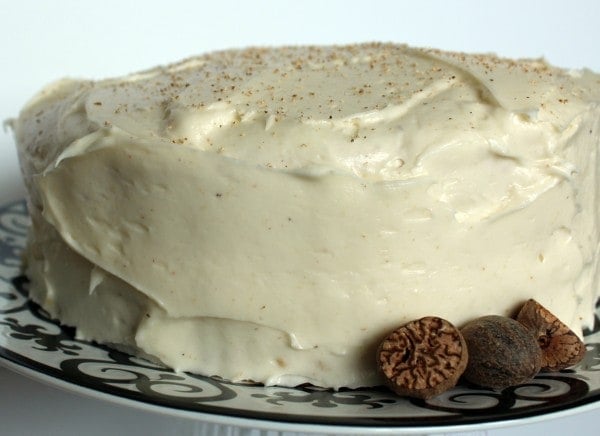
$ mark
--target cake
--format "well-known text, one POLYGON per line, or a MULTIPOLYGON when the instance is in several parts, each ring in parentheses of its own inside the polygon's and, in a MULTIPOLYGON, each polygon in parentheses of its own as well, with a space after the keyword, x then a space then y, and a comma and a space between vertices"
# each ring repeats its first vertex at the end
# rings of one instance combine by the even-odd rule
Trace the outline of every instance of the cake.
POLYGON ((37 93, 13 122, 32 224, 25 256, 31 298, 63 324, 76 327, 77 337, 107 344, 163 363, 175 370, 290 387, 304 382, 330 388, 370 386, 382 383, 372 358, 379 341, 390 329, 420 316, 440 316, 459 326, 480 315, 509 315, 531 297, 543 304, 578 334, 593 322, 593 308, 598 297, 600 76, 587 70, 568 71, 550 66, 542 60, 515 60, 385 44, 344 46, 260 48, 220 51, 115 79, 95 81, 63 79, 37 93))

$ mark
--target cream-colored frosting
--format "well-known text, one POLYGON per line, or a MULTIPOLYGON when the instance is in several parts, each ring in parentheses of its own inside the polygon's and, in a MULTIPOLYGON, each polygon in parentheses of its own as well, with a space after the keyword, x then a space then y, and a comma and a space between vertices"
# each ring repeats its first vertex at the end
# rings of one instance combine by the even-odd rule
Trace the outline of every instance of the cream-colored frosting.
POLYGON ((292 385, 306 381, 329 387, 372 385, 379 382, 372 353, 378 341, 391 329, 418 316, 439 315, 458 325, 483 314, 509 314, 529 297, 537 299, 578 332, 592 321, 592 310, 598 295, 598 168, 600 77, 588 71, 569 72, 550 67, 541 60, 516 61, 371 43, 357 46, 234 50, 210 54, 122 78, 95 82, 63 80, 47 87, 28 104, 14 124, 24 176, 29 189, 33 224, 27 258, 33 298, 66 324, 75 325, 80 337, 127 346, 179 369, 236 380, 250 379, 270 384, 292 385))

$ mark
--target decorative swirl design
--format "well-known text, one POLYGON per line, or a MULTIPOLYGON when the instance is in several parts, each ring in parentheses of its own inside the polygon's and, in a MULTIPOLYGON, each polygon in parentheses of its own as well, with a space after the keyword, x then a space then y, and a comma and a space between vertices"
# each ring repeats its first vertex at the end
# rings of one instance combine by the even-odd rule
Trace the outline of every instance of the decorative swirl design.
POLYGON ((106 390, 111 391, 117 386, 121 389, 137 392, 148 398, 159 398, 172 404, 186 405, 230 400, 236 397, 235 391, 224 384, 210 378, 196 378, 194 383, 189 383, 189 376, 185 374, 176 374, 163 367, 149 365, 142 365, 132 360, 132 356, 113 350, 108 350, 108 359, 67 359, 61 362, 60 367, 64 372, 72 375, 74 381, 79 385, 88 386, 97 389, 101 386, 106 390))
MULTIPOLYGON (((23 341, 32 341, 35 345, 31 346, 38 350, 50 352, 60 352, 66 355, 77 356, 83 348, 72 340, 73 336, 68 335, 65 330, 58 328, 56 333, 48 332, 48 325, 28 324, 20 324, 16 318, 6 317, 0 320, 0 324, 8 328, 7 337, 23 341)), ((57 327, 57 326, 50 324, 50 327, 57 327)))
POLYGON ((172 408, 282 421, 351 425, 402 425, 460 424, 480 422, 492 419, 511 419, 600 400, 600 323, 591 331, 587 331, 587 355, 577 369, 540 375, 530 383, 497 391, 462 385, 429 400, 410 400, 397 397, 383 389, 364 389, 332 391, 305 385, 297 388, 265 387, 248 383, 233 383, 214 378, 184 373, 176 373, 157 364, 99 345, 74 339, 74 330, 60 326, 41 308, 27 299, 27 279, 19 274, 19 255, 26 242, 27 216, 24 202, 17 202, 0 209, 0 357, 81 386, 122 397, 172 408))
POLYGON ((470 389, 462 388, 455 388, 429 400, 411 399, 412 404, 422 408, 439 411, 454 413, 460 412, 466 415, 491 414, 498 414, 502 412, 513 408, 516 402, 516 398, 507 392, 499 392, 477 388, 470 389))
POLYGON ((391 398, 377 398, 373 396, 374 390, 365 391, 358 390, 341 390, 337 392, 318 388, 313 386, 304 386, 299 388, 283 390, 280 388, 266 388, 269 394, 257 393, 251 397, 263 399, 268 403, 276 405, 280 405, 283 403, 308 403, 315 407, 324 408, 333 408, 342 405, 361 405, 366 406, 370 409, 376 409, 384 407, 384 405, 397 403, 397 399, 391 398))
POLYGON ((468 391, 454 390, 433 399, 426 401, 415 400, 412 404, 440 411, 451 412, 459 411, 471 415, 499 413, 516 407, 522 411, 528 408, 537 407, 541 404, 547 405, 558 404, 568 404, 586 396, 590 390, 587 383, 577 378, 559 374, 553 375, 537 376, 533 381, 517 386, 507 388, 500 391, 475 387, 468 391))
POLYGON ((7 287, 8 291, 2 291, 3 287, 0 281, 0 315, 6 315, 12 313, 18 313, 24 311, 29 303, 26 292, 24 292, 24 286, 29 282, 25 276, 18 276, 10 280, 13 288, 7 287))
POLYGON ((563 403, 567 403, 575 399, 585 396, 589 391, 589 385, 584 381, 573 377, 560 375, 560 373, 556 375, 540 375, 533 381, 519 386, 508 388, 508 393, 513 396, 518 400, 538 401, 542 399, 546 400, 551 399, 555 402, 563 403))
MULTIPOLYGON (((27 213, 27 208, 24 201, 19 201, 6 206, 0 218, 0 230, 2 230, 14 238, 18 236, 26 237, 28 229, 30 225, 30 220, 27 213)), ((22 248, 22 243, 18 245, 22 248)))
POLYGON ((25 202, 22 201, 13 203, 3 208, 0 214, 0 241, 2 244, 0 251, 0 266, 15 268, 20 268, 20 253, 25 246, 27 235, 27 229, 29 226, 29 216, 28 218, 25 202))

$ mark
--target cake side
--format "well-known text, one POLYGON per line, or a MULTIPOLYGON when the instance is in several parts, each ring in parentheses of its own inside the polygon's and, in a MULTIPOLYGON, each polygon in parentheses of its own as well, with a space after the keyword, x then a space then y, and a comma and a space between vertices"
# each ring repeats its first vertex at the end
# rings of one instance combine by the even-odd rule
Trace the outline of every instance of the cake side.
POLYGON ((329 387, 374 385, 380 381, 371 359, 380 337, 401 322, 433 314, 459 325, 482 314, 508 314, 530 297, 541 302, 576 331, 591 323, 598 287, 598 76, 588 72, 568 73, 537 61, 513 61, 376 44, 350 47, 263 49, 221 52, 119 79, 96 82, 63 81, 46 90, 27 106, 15 124, 21 163, 29 192, 33 225, 28 253, 33 298, 64 323, 77 326, 80 337, 137 348, 175 368, 233 379, 292 385, 307 381, 329 387))

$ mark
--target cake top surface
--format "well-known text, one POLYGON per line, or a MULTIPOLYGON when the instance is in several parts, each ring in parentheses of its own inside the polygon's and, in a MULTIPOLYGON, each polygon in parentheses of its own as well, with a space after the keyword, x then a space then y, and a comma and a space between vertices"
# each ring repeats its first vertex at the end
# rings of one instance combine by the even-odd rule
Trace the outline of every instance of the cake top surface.
MULTIPOLYGON (((570 72, 552 67, 540 59, 511 60, 489 55, 446 52, 440 50, 411 48, 404 45, 372 43, 367 44, 340 46, 299 46, 295 47, 234 49, 210 53, 188 59, 163 67, 159 67, 117 79, 97 82, 94 86, 95 103, 112 103, 112 109, 132 110, 124 106, 139 104, 149 105, 177 100, 180 106, 187 109, 205 110, 219 103, 236 106, 241 113, 259 109, 270 115, 308 119, 338 119, 369 111, 380 110, 391 105, 401 105, 420 94, 428 95, 434 88, 461 87, 465 81, 475 82, 510 109, 526 109, 534 107, 545 101, 548 92, 573 93, 575 97, 586 99, 598 99, 599 77, 584 71, 570 72)), ((82 86, 92 86, 85 81, 82 86)))
POLYGON ((520 115, 523 122, 549 122, 561 131, 587 106, 600 100, 600 76, 588 71, 571 72, 551 67, 541 60, 508 60, 489 55, 473 55, 412 48, 402 45, 372 43, 346 46, 254 48, 215 52, 123 77, 95 82, 63 80, 50 85, 29 103, 22 116, 42 127, 51 119, 48 129, 58 124, 54 149, 40 165, 49 165, 52 159, 81 153, 90 146, 80 143, 64 153, 67 146, 88 133, 104 129, 140 140, 189 146, 251 164, 283 170, 311 169, 346 172, 366 179, 381 180, 407 179, 423 173, 416 156, 400 144, 434 144, 442 137, 473 141, 473 131, 483 133, 504 128, 489 119, 501 120, 509 113, 520 115), (44 109, 51 109, 58 104, 60 123, 44 109), (403 147, 409 154, 398 151, 403 147))

